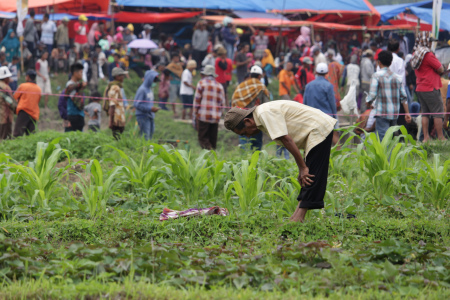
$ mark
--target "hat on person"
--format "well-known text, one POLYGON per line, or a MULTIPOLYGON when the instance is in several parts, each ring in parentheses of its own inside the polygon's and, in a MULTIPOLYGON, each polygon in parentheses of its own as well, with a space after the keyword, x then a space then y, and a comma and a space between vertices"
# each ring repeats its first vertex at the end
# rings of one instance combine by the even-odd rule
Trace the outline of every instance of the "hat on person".
POLYGON ((153 26, 149 24, 145 24, 144 27, 145 30, 152 30, 154 27, 153 26))
POLYGON ((215 23, 214 26, 215 28, 219 28, 223 25, 220 23, 215 23))
POLYGON ((203 75, 217 77, 217 74, 215 72, 215 67, 211 65, 206 65, 201 71, 200 73, 203 75))
POLYGON ((364 51, 363 54, 364 55, 368 55, 373 56, 373 51, 370 49, 368 49, 364 51))
POLYGON ((119 67, 114 67, 116 68, 113 68, 112 72, 112 76, 113 78, 120 75, 127 75, 128 73, 128 72, 123 70, 123 69, 119 67))
POLYGON ((238 107, 234 107, 229 110, 226 114, 224 118, 224 125, 228 130, 233 131, 239 123, 243 120, 249 115, 256 109, 256 106, 250 109, 243 109, 238 107))
POLYGON ((319 63, 316 68, 316 73, 319 74, 327 74, 328 72, 328 67, 326 63, 319 63))
POLYGON ((304 57, 302 60, 303 63, 307 64, 312 65, 313 63, 310 57, 304 57))
POLYGON ((78 19, 78 20, 82 21, 86 21, 89 19, 83 14, 79 16, 78 19))
POLYGON ((223 25, 226 26, 234 21, 233 20, 231 17, 227 16, 223 19, 223 25))
POLYGON ((37 75, 36 71, 32 69, 31 69, 27 71, 26 74, 26 75, 30 77, 31 80, 35 80, 37 75))
POLYGON ((134 28, 133 24, 129 23, 126 28, 130 30, 132 32, 134 32, 134 28))
POLYGON ((370 33, 366 33, 365 35, 364 33, 364 38, 371 38, 371 37, 370 33))
POLYGON ((69 18, 67 17, 63 17, 62 20, 64 22, 68 22, 69 20, 69 18))
POLYGON ((195 68, 197 67, 197 62, 194 60, 189 60, 187 63, 186 68, 192 68, 190 67, 195 68))
POLYGON ((8 67, 7 66, 4 66, 0 67, 0 80, 3 79, 11 77, 12 75, 8 67))
POLYGON ((236 31, 237 34, 243 34, 244 33, 243 29, 239 28, 237 28, 236 31))
POLYGON ((257 61, 253 64, 256 66, 258 66, 262 68, 262 62, 261 61, 257 61))
POLYGON ((263 71, 261 67, 256 65, 255 65, 253 66, 252 66, 250 70, 250 74, 254 74, 263 75, 263 71))
POLYGON ((121 32, 125 29, 121 26, 118 26, 116 29, 117 32, 121 32))
POLYGON ((221 47, 217 49, 217 53, 218 55, 222 55, 227 53, 227 50, 225 48, 221 47))
POLYGON ((328 49, 327 51, 327 55, 330 55, 335 56, 335 51, 332 49, 328 49))

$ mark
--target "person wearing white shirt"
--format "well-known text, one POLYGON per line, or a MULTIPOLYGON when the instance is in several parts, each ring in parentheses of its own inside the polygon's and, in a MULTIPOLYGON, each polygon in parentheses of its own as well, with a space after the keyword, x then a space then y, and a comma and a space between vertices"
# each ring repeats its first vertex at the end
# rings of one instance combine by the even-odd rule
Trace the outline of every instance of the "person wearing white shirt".
POLYGON ((82 78, 83 82, 86 82, 89 86, 91 93, 98 91, 99 78, 100 79, 105 79, 104 74, 100 65, 98 62, 98 54, 94 52, 90 54, 90 61, 86 60, 84 61, 83 66, 83 74, 82 78))
POLYGON ((45 13, 43 18, 43 22, 41 26, 41 42, 43 42, 47 47, 47 51, 51 54, 53 47, 54 39, 54 35, 57 30, 56 24, 53 21, 49 20, 49 14, 45 13))
POLYGON ((189 110, 188 117, 189 115, 189 119, 192 119, 192 111, 194 92, 195 87, 192 83, 193 79, 193 74, 192 74, 197 67, 197 64, 195 60, 190 60, 187 62, 186 69, 182 73, 181 79, 180 94, 183 104, 182 119, 185 119, 187 110, 189 110))

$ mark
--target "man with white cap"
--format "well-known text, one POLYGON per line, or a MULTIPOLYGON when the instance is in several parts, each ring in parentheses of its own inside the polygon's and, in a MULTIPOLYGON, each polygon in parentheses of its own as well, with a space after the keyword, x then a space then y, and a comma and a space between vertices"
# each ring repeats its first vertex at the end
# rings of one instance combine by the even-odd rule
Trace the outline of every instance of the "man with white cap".
POLYGON ((200 146, 204 149, 212 150, 216 148, 219 122, 222 115, 222 111, 225 104, 225 93, 221 84, 215 80, 216 75, 214 66, 208 65, 201 71, 202 78, 197 85, 194 102, 194 111, 195 125, 198 131, 198 138, 200 146))
MULTIPOLYGON (((263 71, 261 67, 254 65, 250 70, 250 77, 239 85, 236 89, 232 97, 232 107, 246 108, 248 109, 270 101, 270 93, 266 86, 260 81, 263 75, 263 71)), ((245 147, 245 145, 250 144, 252 149, 257 150, 262 150, 262 133, 259 133, 250 140, 246 137, 242 135, 239 139, 240 147, 245 147)))
POLYGON ((326 190, 332 138, 332 133, 336 120, 316 109, 294 101, 284 100, 277 100, 247 109, 243 109, 235 107, 229 110, 225 117, 225 127, 237 134, 249 137, 254 136, 261 131, 265 133, 278 144, 283 146, 292 154, 299 169, 298 180, 302 187, 298 199, 300 203, 290 220, 297 222, 303 222, 308 209, 320 209, 324 207, 324 198, 326 190), (305 149, 305 160, 301 154, 299 149, 305 149))
POLYGON ((0 141, 11 137, 13 116, 14 111, 17 104, 13 97, 11 93, 11 89, 9 86, 9 80, 12 75, 7 66, 2 66, 0 69, 0 141))
MULTIPOLYGON (((332 84, 325 78, 328 72, 328 67, 326 63, 319 63, 316 68, 316 75, 315 79, 306 85, 304 96, 304 100, 303 104, 307 105, 314 108, 318 109, 324 113, 329 115, 337 120, 337 110, 335 100, 334 92, 334 88, 332 84)), ((333 144, 337 143, 339 139, 339 134, 335 131, 333 134, 333 144)), ((335 129, 339 128, 338 127, 338 122, 336 122, 335 129)))
POLYGON ((153 26, 149 24, 145 24, 144 26, 144 30, 140 33, 139 37, 140 39, 144 39, 151 40, 151 32, 154 27, 153 26))

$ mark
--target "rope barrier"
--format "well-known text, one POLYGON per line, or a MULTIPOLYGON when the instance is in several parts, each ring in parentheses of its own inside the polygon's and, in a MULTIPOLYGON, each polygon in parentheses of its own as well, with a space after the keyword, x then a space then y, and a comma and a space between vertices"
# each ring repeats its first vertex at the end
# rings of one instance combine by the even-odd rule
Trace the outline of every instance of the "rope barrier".
MULTIPOLYGON (((176 105, 181 106, 206 107, 210 108, 214 107, 222 109, 229 109, 233 107, 227 106, 217 106, 205 105, 187 104, 175 102, 174 103, 170 102, 154 101, 143 100, 129 99, 116 99, 116 101, 120 101, 125 102, 123 101, 132 102, 137 101, 150 103, 157 104, 176 105)), ((21 94, 38 94, 42 96, 51 96, 53 97, 68 96, 65 94, 38 93, 20 91, 21 94)), ((434 113, 422 113, 410 113, 410 115, 449 115, 450 112, 434 113)), ((350 114, 327 114, 331 116, 344 117, 359 117, 362 115, 350 114)), ((112 100, 111 98, 105 97, 82 96, 86 99, 112 100)), ((398 114, 376 114, 372 116, 391 116, 395 115, 399 116, 403 115, 407 115, 406 113, 398 114)), ((0 92, 13 92, 8 90, 1 90, 0 88, 0 92)))

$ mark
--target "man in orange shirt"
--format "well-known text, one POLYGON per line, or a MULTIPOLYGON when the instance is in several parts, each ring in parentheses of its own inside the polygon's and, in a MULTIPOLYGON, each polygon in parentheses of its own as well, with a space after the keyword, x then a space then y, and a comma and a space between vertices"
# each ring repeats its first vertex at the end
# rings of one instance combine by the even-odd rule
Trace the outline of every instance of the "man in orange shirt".
POLYGON ((35 132, 35 123, 38 121, 40 112, 39 109, 39 104, 41 96, 41 90, 39 86, 35 83, 36 77, 36 72, 33 70, 28 70, 26 73, 26 82, 20 85, 14 94, 14 98, 18 101, 18 105, 16 111, 17 117, 14 128, 13 135, 15 137, 26 135, 35 132))
POLYGON ((293 86, 297 94, 299 93, 299 90, 297 86, 293 72, 292 73, 293 66, 292 62, 287 62, 285 68, 281 70, 278 76, 279 76, 279 98, 283 100, 291 100, 295 97, 291 97, 291 86, 293 86))

